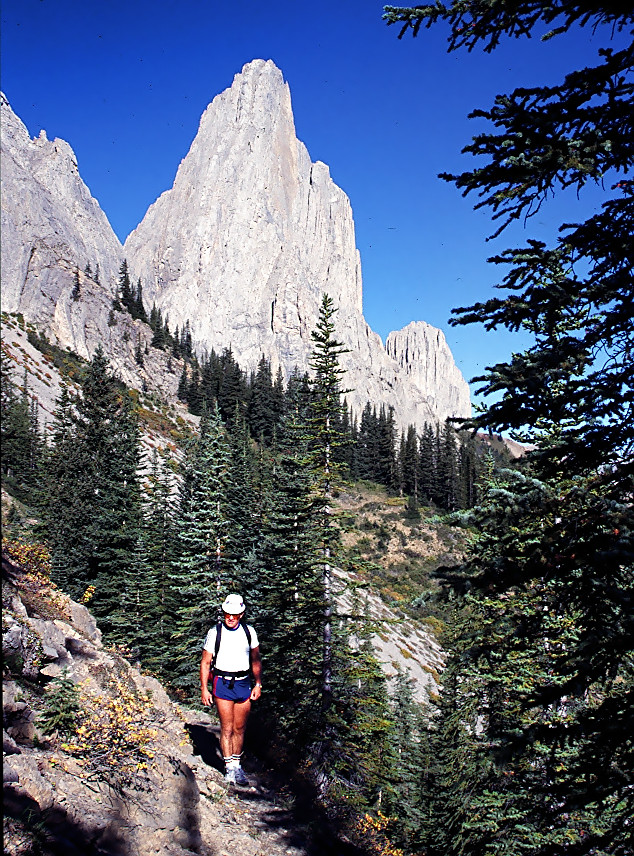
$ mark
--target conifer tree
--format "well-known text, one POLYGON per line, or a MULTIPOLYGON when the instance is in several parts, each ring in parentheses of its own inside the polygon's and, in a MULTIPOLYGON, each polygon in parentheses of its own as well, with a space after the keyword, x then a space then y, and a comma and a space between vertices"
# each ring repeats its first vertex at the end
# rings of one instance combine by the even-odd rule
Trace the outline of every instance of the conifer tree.
POLYGON ((451 511, 457 509, 459 485, 459 463, 456 433, 450 422, 447 420, 439 436, 439 447, 437 468, 438 488, 437 501, 440 506, 446 510, 451 511))
POLYGON ((120 266, 118 284, 118 295, 124 307, 129 311, 133 297, 129 273, 127 261, 125 258, 120 266))
POLYGON ((53 436, 53 446, 48 460, 44 514, 46 529, 52 552, 52 564, 58 583, 76 597, 82 595, 89 585, 96 587, 92 607, 106 631, 111 630, 120 608, 120 597, 126 569, 134 555, 139 523, 139 439, 138 424, 130 396, 109 370, 109 363, 99 347, 81 380, 81 392, 77 396, 64 389, 57 408, 53 436))
POLYGON ((336 426, 340 418, 342 403, 341 377, 345 372, 340 365, 340 358, 347 350, 335 337, 334 316, 337 310, 331 297, 324 293, 316 328, 311 334, 314 348, 310 363, 314 373, 311 385, 312 395, 310 403, 307 427, 310 439, 308 463, 314 478, 314 489, 320 505, 318 511, 320 519, 319 534, 321 543, 324 605, 323 620, 323 703, 328 706, 332 690, 331 684, 332 670, 332 647, 333 575, 332 563, 339 534, 339 530, 333 517, 332 498, 341 476, 341 465, 335 461, 334 450, 348 439, 338 432, 336 426))
POLYGON ((1 428, 1 436, 2 472, 13 492, 24 502, 35 498, 34 492, 39 479, 39 468, 44 449, 37 418, 37 412, 29 401, 28 376, 25 370, 21 389, 18 389, 13 378, 13 364, 7 354, 2 350, 1 428))
POLYGON ((203 411, 199 434, 188 447, 183 463, 180 505, 177 523, 177 541, 176 554, 170 578, 170 596, 174 604, 172 636, 174 640, 173 663, 174 685, 183 688, 190 696, 195 694, 199 682, 191 664, 199 657, 206 630, 215 622, 216 616, 212 607, 233 582, 225 561, 228 522, 226 514, 226 490, 230 454, 218 410, 214 408, 211 412, 203 411))
POLYGON ((418 502, 419 486, 419 464, 418 439, 415 426, 409 424, 406 437, 402 437, 399 467, 402 479, 402 492, 409 496, 413 496, 418 502))
POLYGON ((434 763, 430 737, 429 712, 414 700, 412 680, 406 672, 398 671, 391 700, 392 714, 392 728, 390 733, 391 755, 388 760, 389 781, 386 789, 384 810, 397 818, 394 839, 409 852, 426 851, 426 847, 433 824, 430 801, 435 785, 433 774, 434 763))
POLYGON ((236 413, 227 434, 228 445, 230 452, 226 494, 226 514, 229 523, 225 559, 240 591, 252 591, 257 584, 257 566, 253 564, 257 546, 261 535, 262 498, 260 492, 258 482, 259 475, 255 449, 245 419, 236 407, 236 413))
POLYGON ((142 367, 144 365, 143 350, 141 345, 141 341, 140 332, 137 335, 137 341, 135 349, 135 360, 138 365, 142 367))
POLYGON ((498 432, 506 429, 536 446, 520 469, 489 489, 474 518, 482 531, 463 573, 471 622, 459 637, 453 662, 462 666, 455 688, 459 719, 468 722, 467 707, 475 704, 480 730, 473 754, 475 778, 453 822, 447 852, 501 854, 626 854, 631 847, 631 794, 633 658, 632 491, 634 437, 632 363, 634 185, 628 176, 634 164, 634 136, 631 132, 634 12, 625 6, 596 3, 493 3, 387 9, 388 18, 418 30, 442 18, 450 21, 450 48, 495 48, 505 35, 522 36, 541 30, 550 38, 576 27, 603 42, 594 66, 569 72, 558 85, 526 88, 498 96, 492 109, 474 114, 493 123, 496 132, 481 133, 466 150, 479 156, 478 168, 450 178, 466 193, 476 192, 502 226, 534 215, 555 189, 573 187, 581 194, 590 182, 601 186, 605 201, 585 222, 563 226, 551 245, 532 239, 491 259, 507 268, 500 296, 458 311, 457 322, 526 330, 533 344, 480 377, 483 392, 496 392, 499 398, 469 426, 498 432))
POLYGON ((79 270, 77 267, 75 270, 73 283, 72 296, 73 301, 78 301, 81 295, 80 282, 80 277, 79 270))
POLYGON ((145 323, 148 323, 148 317, 143 303, 142 286, 141 278, 139 276, 137 284, 132 313, 132 317, 139 319, 145 323))
POLYGON ((283 420, 280 443, 268 472, 268 486, 262 522, 261 569, 257 596, 258 622, 267 645, 266 668, 273 691, 261 700, 264 712, 287 735, 300 757, 314 741, 321 725, 322 706, 323 658, 319 643, 323 630, 323 577, 314 514, 313 479, 306 465, 308 441, 301 408, 290 410, 283 420))
POLYGON ((433 426, 429 423, 425 423, 420 439, 419 461, 420 475, 420 495, 423 500, 430 502, 436 498, 438 490, 437 485, 437 463, 435 451, 435 437, 433 426))
POLYGON ((176 503, 174 465, 169 455, 161 457, 155 448, 152 452, 149 471, 142 486, 143 511, 134 569, 136 581, 127 587, 132 593, 133 602, 141 603, 140 618, 135 641, 144 664, 148 667, 171 680, 171 671, 166 668, 165 652, 171 647, 170 633, 172 629, 171 616, 176 605, 170 589, 170 574, 174 563, 176 503))
POLYGON ((277 417, 274 399, 273 384, 270 362, 262 355, 251 388, 251 394, 248 409, 249 426, 253 437, 262 439, 267 443, 271 442, 277 421, 277 417))

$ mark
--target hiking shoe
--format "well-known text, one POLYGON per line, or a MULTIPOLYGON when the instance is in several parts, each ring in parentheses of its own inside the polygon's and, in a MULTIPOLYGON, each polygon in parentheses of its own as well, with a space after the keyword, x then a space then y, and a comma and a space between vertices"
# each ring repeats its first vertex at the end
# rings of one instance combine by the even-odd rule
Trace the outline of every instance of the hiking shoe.
POLYGON ((239 767, 234 771, 234 780, 235 784, 242 786, 249 786, 250 782, 241 767, 239 767))
POLYGON ((225 774, 224 779, 227 784, 236 784, 237 780, 236 774, 236 770, 232 769, 228 769, 225 774))

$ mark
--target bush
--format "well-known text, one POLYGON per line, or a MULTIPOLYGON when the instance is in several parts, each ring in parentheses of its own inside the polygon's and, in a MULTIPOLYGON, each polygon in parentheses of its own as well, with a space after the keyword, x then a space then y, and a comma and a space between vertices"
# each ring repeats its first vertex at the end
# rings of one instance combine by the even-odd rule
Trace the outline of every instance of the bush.
POLYGON ((46 710, 39 718, 40 725, 45 733, 50 734, 56 731, 64 735, 69 735, 74 732, 78 716, 81 709, 79 688, 68 676, 65 671, 61 676, 52 680, 46 690, 46 710))

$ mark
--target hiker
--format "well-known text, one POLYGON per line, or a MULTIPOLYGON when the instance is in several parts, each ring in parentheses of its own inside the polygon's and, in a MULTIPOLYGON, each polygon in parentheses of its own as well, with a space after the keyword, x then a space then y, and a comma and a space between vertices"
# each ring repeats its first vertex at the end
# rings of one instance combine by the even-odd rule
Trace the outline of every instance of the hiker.
POLYGON ((219 715, 221 728, 220 744, 225 764, 225 779, 229 784, 248 785, 249 781, 241 767, 241 759, 245 730, 252 702, 260 698, 262 671, 258 639, 254 628, 243 620, 245 609, 242 597, 237 594, 229 594, 222 605, 223 618, 208 632, 204 646, 200 668, 201 692, 202 705, 211 705, 212 696, 219 715), (207 689, 211 669, 212 679, 212 693, 207 689))

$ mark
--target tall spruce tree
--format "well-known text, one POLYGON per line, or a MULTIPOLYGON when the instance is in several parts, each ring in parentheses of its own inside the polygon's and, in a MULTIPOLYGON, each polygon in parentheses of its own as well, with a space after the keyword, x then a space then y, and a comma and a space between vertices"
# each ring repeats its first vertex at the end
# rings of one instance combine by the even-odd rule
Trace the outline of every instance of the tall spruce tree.
POLYGON ((261 700, 265 713, 285 735, 301 759, 321 728, 321 707, 323 658, 319 642, 323 631, 323 578, 315 518, 312 475, 306 465, 308 439, 303 420, 303 408, 290 409, 283 421, 280 441, 275 458, 268 470, 266 506, 263 513, 260 551, 262 568, 258 586, 258 625, 266 642, 266 670, 272 690, 261 700))
POLYGON ((44 450, 43 440, 40 435, 37 412, 29 398, 28 375, 24 372, 21 389, 15 380, 13 363, 7 354, 2 350, 1 401, 0 425, 1 437, 2 473, 12 493, 16 494, 22 501, 31 501, 35 499, 36 488, 39 480, 39 469, 44 450))
POLYGON ((135 603, 141 604, 138 610, 138 623, 134 625, 131 617, 130 625, 135 627, 136 633, 135 644, 138 648, 143 664, 171 680, 171 668, 166 666, 165 652, 171 648, 170 634, 172 629, 171 616, 176 605, 170 589, 170 576, 174 560, 176 533, 176 497, 174 463, 169 455, 162 455, 153 449, 149 469, 144 478, 142 488, 142 515, 133 578, 127 588, 127 596, 131 601, 132 609, 126 609, 126 614, 134 615, 135 603))
POLYGON ((340 365, 340 357, 348 351, 341 342, 336 339, 334 317, 337 310, 331 297, 324 293, 315 330, 310 333, 314 344, 310 365, 314 372, 311 384, 312 397, 310 401, 307 428, 309 434, 308 465, 313 475, 314 489, 318 501, 319 535, 321 543, 324 605, 323 618, 323 703, 327 707, 331 697, 332 655, 333 571, 334 552, 339 538, 339 529, 334 518, 332 503, 333 493, 337 487, 341 476, 342 465, 336 461, 334 450, 348 440, 338 429, 341 420, 342 396, 341 379, 345 371, 340 365))
POLYGON ((135 553, 140 517, 139 477, 139 428, 131 397, 111 371, 102 349, 98 347, 81 380, 79 395, 64 389, 56 411, 52 446, 47 465, 44 514, 45 526, 52 553, 52 567, 58 583, 74 596, 81 596, 89 586, 94 586, 92 608, 107 632, 113 630, 120 612, 121 596, 126 570, 135 553))
POLYGON ((476 192, 502 226, 532 215, 556 188, 574 188, 581 194, 589 182, 603 188, 604 202, 585 222, 563 226, 552 245, 529 238, 524 246, 503 251, 491 260, 509 269, 501 285, 504 295, 458 311, 457 323, 483 322, 488 330, 500 325, 530 333, 534 344, 480 377, 484 390, 499 397, 472 425, 494 431, 511 430, 535 446, 522 469, 490 489, 475 518, 483 531, 465 568, 470 623, 461 636, 446 675, 454 684, 460 720, 468 722, 467 708, 475 702, 478 730, 472 765, 475 777, 450 830, 448 852, 500 854, 624 854, 631 851, 634 793, 632 789, 634 661, 632 486, 634 471, 633 366, 634 184, 629 176, 634 165, 632 9, 619 4, 506 2, 487 2, 386 9, 387 18, 415 31, 446 18, 450 25, 450 49, 495 48, 502 38, 542 32, 549 39, 573 28, 588 29, 603 43, 594 66, 568 73, 560 84, 522 89, 498 97, 493 107, 474 114, 494 124, 494 132, 480 134, 466 150, 480 157, 478 169, 449 178, 467 193, 476 192))
POLYGON ((173 683, 192 697, 196 694, 198 680, 192 665, 198 659, 206 631, 216 618, 215 608, 221 596, 233 583, 225 558, 228 523, 226 508, 226 492, 230 458, 230 453, 218 409, 214 408, 211 412, 203 411, 199 432, 186 451, 182 467, 181 498, 177 526, 177 542, 174 561, 169 583, 170 599, 174 605, 172 618, 173 656, 173 683))

